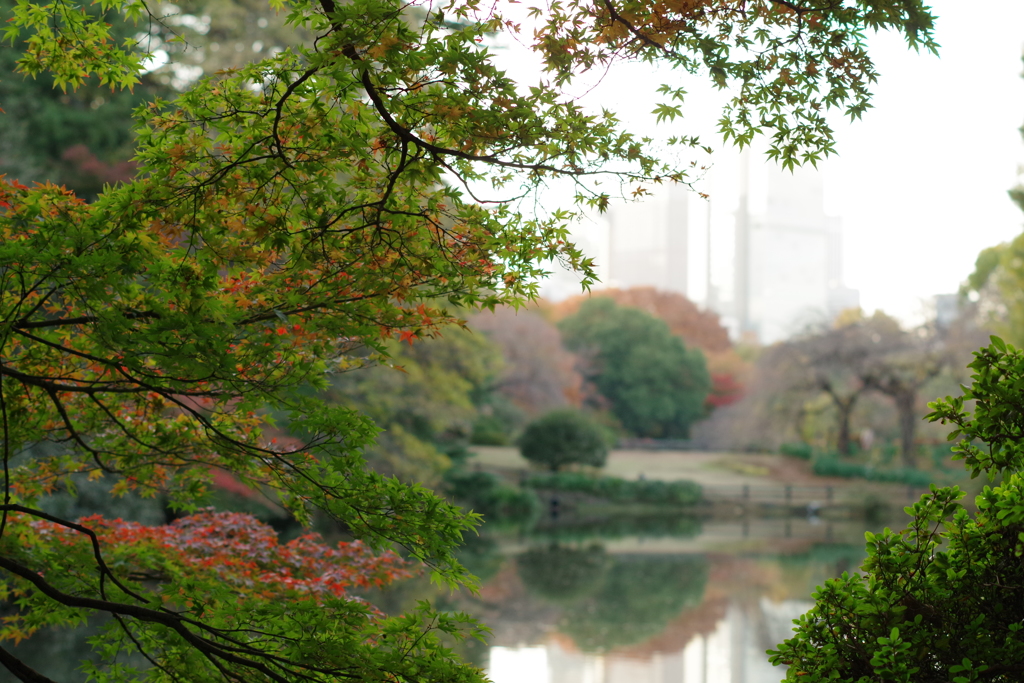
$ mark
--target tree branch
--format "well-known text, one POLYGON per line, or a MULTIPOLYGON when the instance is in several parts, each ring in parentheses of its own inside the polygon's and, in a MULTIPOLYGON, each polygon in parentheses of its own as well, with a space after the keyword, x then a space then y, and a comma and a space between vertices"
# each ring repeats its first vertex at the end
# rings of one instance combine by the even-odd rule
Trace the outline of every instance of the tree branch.
POLYGON ((58 683, 33 669, 16 657, 10 652, 2 647, 0 647, 0 665, 2 665, 23 683, 58 683))

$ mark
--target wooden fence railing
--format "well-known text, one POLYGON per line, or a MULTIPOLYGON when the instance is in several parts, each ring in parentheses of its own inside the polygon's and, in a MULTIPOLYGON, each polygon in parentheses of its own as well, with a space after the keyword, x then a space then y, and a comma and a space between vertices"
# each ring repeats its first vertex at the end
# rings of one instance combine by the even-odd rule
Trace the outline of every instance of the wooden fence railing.
MULTIPOLYGON (((756 485, 703 485, 704 498, 711 501, 724 500, 757 503, 832 505, 841 502, 852 502, 854 494, 848 488, 825 485, 807 485, 760 484, 756 485)), ((905 500, 910 501, 920 496, 922 489, 908 486, 901 492, 905 500)), ((890 494, 900 495, 899 490, 890 490, 890 494)))

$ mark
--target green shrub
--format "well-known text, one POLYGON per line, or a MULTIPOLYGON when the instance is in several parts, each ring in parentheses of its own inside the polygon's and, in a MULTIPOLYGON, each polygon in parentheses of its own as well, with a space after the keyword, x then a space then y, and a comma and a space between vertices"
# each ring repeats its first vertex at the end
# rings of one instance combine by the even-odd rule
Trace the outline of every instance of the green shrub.
POLYGON ((811 460, 813 455, 813 448, 809 444, 803 443, 786 443, 779 448, 779 452, 783 455, 799 458, 805 460, 811 460))
POLYGON ((485 520, 524 521, 532 520, 539 514, 541 505, 537 497, 532 491, 522 490, 506 485, 496 475, 485 472, 468 472, 454 467, 445 474, 445 481, 449 495, 458 502, 466 504, 470 509, 483 515, 485 520))
POLYGON ((581 493, 620 503, 644 503, 678 505, 693 505, 701 500, 702 492, 700 485, 690 481, 626 480, 613 477, 593 477, 580 473, 533 474, 524 481, 523 487, 546 490, 552 490, 581 493))
POLYGON ((502 420, 498 417, 493 415, 480 415, 475 420, 472 427, 472 431, 470 439, 473 444, 482 445, 502 446, 510 444, 510 440, 506 431, 506 427, 502 420))
POLYGON ((1020 683, 1024 669, 1024 502, 1024 442, 1021 416, 1024 403, 1024 353, 994 337, 990 346, 975 353, 971 386, 962 393, 929 404, 933 411, 925 419, 950 425, 954 455, 973 476, 984 474, 999 485, 987 486, 974 498, 973 514, 961 503, 966 493, 957 487, 936 487, 907 509, 911 519, 904 530, 866 534, 868 556, 858 573, 845 573, 817 588, 814 608, 797 620, 793 635, 769 654, 771 663, 788 665, 786 680, 795 683, 821 683, 839 681, 883 681, 915 683, 1020 683))
POLYGON ((899 483, 917 487, 926 487, 932 483, 935 477, 932 473, 908 468, 890 469, 880 469, 860 463, 844 461, 832 456, 824 456, 815 459, 813 463, 813 471, 816 475, 847 478, 861 478, 872 481, 899 483))
POLYGON ((558 410, 550 413, 530 423, 519 440, 519 446, 523 457, 532 463, 543 466, 555 472, 567 464, 581 464, 599 467, 604 466, 608 452, 607 438, 603 427, 584 413, 573 410, 558 410))

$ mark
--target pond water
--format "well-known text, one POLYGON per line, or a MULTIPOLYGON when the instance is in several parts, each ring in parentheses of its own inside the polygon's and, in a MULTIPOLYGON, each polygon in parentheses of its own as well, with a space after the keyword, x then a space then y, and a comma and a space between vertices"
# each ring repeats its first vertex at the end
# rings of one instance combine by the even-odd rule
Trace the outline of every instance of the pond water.
MULTIPOLYGON (((702 521, 691 519, 662 520, 645 533, 617 530, 614 524, 595 524, 588 528, 543 525, 527 533, 486 531, 463 552, 463 560, 483 581, 478 596, 433 594, 436 603, 474 614, 493 630, 489 644, 462 653, 487 671, 493 683, 779 683, 786 671, 769 665, 765 653, 791 634, 792 620, 812 607, 810 595, 824 580, 858 568, 864 556, 864 531, 882 526, 854 520, 832 521, 805 518, 702 521)), ((387 609, 399 609, 426 587, 413 581, 381 597, 387 609)))
MULTIPOLYGON (((654 519, 624 519, 542 523, 529 530, 487 528, 464 548, 461 560, 482 580, 479 594, 441 592, 423 576, 399 583, 385 592, 368 597, 388 612, 412 608, 419 599, 429 598, 440 608, 467 612, 486 623, 494 632, 488 644, 474 642, 460 646, 461 655, 486 670, 494 683, 774 683, 784 678, 784 670, 770 666, 764 653, 789 635, 792 620, 811 607, 810 594, 826 579, 857 568, 864 557, 864 530, 883 526, 856 520, 822 520, 814 518, 750 518, 720 521, 662 517, 654 519)), ((88 653, 89 628, 38 634, 15 648, 15 652, 44 673, 63 683, 84 681, 77 665, 88 653)))

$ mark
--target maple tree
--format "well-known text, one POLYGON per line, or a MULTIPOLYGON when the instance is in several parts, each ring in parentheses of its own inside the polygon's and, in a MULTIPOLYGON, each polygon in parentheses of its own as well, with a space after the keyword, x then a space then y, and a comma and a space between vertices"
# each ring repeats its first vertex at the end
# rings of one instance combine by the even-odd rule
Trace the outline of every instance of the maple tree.
MULTIPOLYGON (((370 357, 385 358, 394 339, 414 343, 457 321, 459 308, 518 304, 533 297, 551 259, 580 271, 585 286, 593 281, 592 263, 568 239, 572 208, 522 214, 517 200, 559 177, 573 182, 581 207, 606 207, 610 178, 634 186, 687 180, 668 154, 623 128, 612 112, 590 113, 561 90, 582 72, 620 60, 661 61, 736 89, 720 125, 725 138, 747 144, 758 131, 771 135, 771 155, 787 165, 816 160, 833 149, 826 110, 863 113, 875 74, 864 43, 866 30, 894 29, 913 46, 931 47, 931 13, 917 0, 873 0, 815 5, 773 0, 556 3, 516 19, 505 5, 401 3, 394 0, 272 0, 269 6, 314 39, 189 83, 172 101, 157 99, 136 110, 135 175, 87 202, 63 187, 0 178, 0 414, 4 489, 0 520, 0 595, 20 610, 0 628, 0 641, 22 639, 41 627, 75 626, 94 614, 110 615, 109 628, 92 641, 100 663, 82 664, 97 681, 477 681, 482 673, 457 661, 445 638, 482 635, 472 620, 424 607, 408 615, 382 616, 347 592, 356 577, 385 582, 401 573, 386 549, 394 547, 452 587, 473 582, 452 552, 478 520, 428 491, 369 470, 362 456, 378 429, 354 409, 322 403, 308 389, 325 389, 330 376, 370 357), (305 525, 316 515, 343 526, 367 548, 329 548, 312 539, 281 547, 253 522, 201 512, 214 471, 273 499, 305 525), (73 488, 79 476, 105 479, 115 495, 159 496, 190 520, 157 529, 96 518, 65 520, 39 509, 49 493, 73 488), (535 84, 517 83, 498 66, 485 43, 498 31, 521 36, 543 60, 545 72, 535 84), (265 432, 273 415, 283 415, 301 442, 275 443, 265 432), (134 668, 118 659, 125 652, 143 656, 150 667, 134 668)), ((17 70, 70 91, 91 84, 124 89, 140 81, 153 41, 116 32, 108 17, 167 27, 141 0, 99 0, 94 6, 14 0, 3 37, 24 48, 17 70)), ((49 679, 0 646, 0 664, 22 682, 46 683, 49 679)), ((656 111, 660 120, 677 119, 686 93, 666 85, 656 111)), ((701 142, 681 134, 667 144, 685 150, 701 142)))

